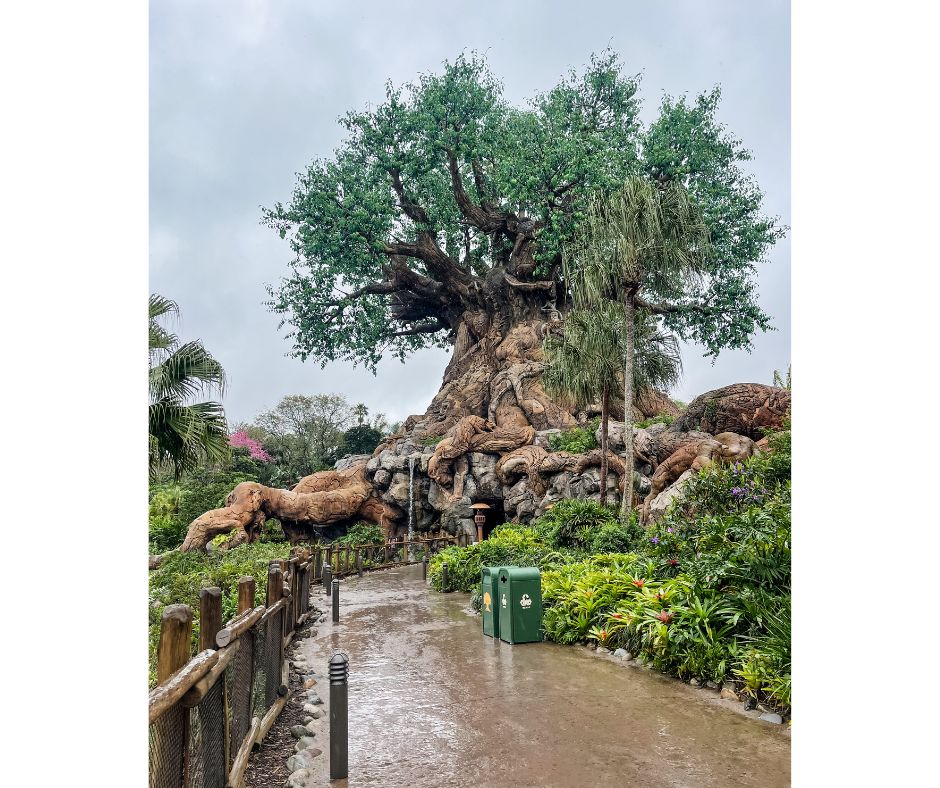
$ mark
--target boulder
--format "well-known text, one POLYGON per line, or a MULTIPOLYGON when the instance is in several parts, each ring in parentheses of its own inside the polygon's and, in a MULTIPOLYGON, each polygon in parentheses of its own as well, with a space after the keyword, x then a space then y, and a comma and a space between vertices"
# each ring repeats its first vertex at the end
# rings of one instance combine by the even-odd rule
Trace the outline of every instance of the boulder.
POLYGON ((310 784, 309 782, 314 776, 308 768, 301 768, 291 773, 288 778, 286 784, 286 788, 305 788, 310 784))
POLYGON ((489 499, 497 499, 501 497, 502 491, 502 485, 496 473, 496 465, 499 459, 497 455, 475 452, 468 454, 470 472, 475 480, 477 488, 477 496, 489 499))
POLYGON ((527 478, 522 478, 510 487, 503 486, 504 496, 504 508, 507 514, 514 513, 516 519, 526 521, 534 515, 537 507, 537 503, 534 493, 528 487, 527 478))
POLYGON ((452 496, 436 482, 431 479, 428 491, 427 499, 431 508, 438 511, 442 511, 453 502, 452 496))
POLYGON ((707 392, 694 399, 683 414, 672 426, 678 431, 700 430, 714 435, 724 432, 733 432, 759 441, 763 436, 762 428, 771 427, 780 429, 791 404, 791 392, 783 388, 754 383, 738 383, 707 392))
POLYGON ((393 503, 401 507, 406 513, 409 505, 411 487, 408 474, 404 473, 395 473, 392 477, 388 490, 382 495, 382 499, 390 503, 393 503))
POLYGON ((441 525, 448 533, 455 534, 462 532, 465 528, 465 524, 468 520, 475 534, 475 527, 473 527, 473 512, 470 499, 463 498, 453 502, 442 512, 441 519, 441 525))
POLYGON ((666 511, 673 502, 679 497, 688 481, 695 476, 696 472, 690 468, 679 476, 677 480, 653 499, 649 506, 648 515, 648 522, 651 524, 656 522, 664 516, 666 511))
POLYGON ((321 754, 322 751, 316 748, 308 748, 300 751, 291 756, 287 760, 287 769, 292 773, 302 769, 311 769, 314 765, 314 759, 321 754))
POLYGON ((391 482, 392 478, 392 474, 388 471, 384 469, 380 469, 375 472, 373 479, 373 482, 377 488, 384 490, 387 489, 391 482))
POLYGON ((394 473, 395 472, 407 471, 408 467, 408 462, 406 458, 398 455, 387 449, 381 452, 378 457, 378 467, 394 473))
POLYGON ((313 747, 316 743, 314 737, 307 735, 298 740, 295 745, 294 750, 295 753, 313 747))
POLYGON ((366 463, 371 459, 371 455, 366 454, 362 455, 348 455, 336 461, 333 468, 338 472, 344 471, 356 465, 366 463))

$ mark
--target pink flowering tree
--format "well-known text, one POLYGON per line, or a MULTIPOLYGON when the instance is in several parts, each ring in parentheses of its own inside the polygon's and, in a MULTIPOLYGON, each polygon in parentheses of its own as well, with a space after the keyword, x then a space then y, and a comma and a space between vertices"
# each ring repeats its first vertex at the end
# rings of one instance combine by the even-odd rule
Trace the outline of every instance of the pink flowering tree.
POLYGON ((236 448, 246 448, 249 452, 249 456, 253 459, 265 462, 270 462, 272 458, 262 447, 260 443, 249 436, 246 431, 240 430, 231 434, 229 438, 229 445, 236 448))

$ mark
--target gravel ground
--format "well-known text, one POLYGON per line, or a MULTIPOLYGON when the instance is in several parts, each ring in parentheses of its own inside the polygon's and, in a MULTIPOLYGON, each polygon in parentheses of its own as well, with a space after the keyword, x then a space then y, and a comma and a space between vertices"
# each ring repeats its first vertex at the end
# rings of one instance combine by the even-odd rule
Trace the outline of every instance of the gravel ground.
MULTIPOLYGON (((292 726, 302 724, 307 716, 302 709, 305 701, 302 696, 305 692, 302 686, 302 679, 292 668, 289 678, 289 692, 290 698, 260 746, 256 747, 250 758, 246 771, 245 784, 246 788, 283 788, 289 774, 286 764, 287 759, 293 754, 296 740, 289 730, 292 726)), ((291 654, 295 653, 298 643, 308 635, 318 615, 314 614, 292 640, 289 650, 291 654)), ((323 685, 321 673, 317 671, 317 689, 323 685)), ((326 753, 329 748, 319 741, 317 746, 326 753)))

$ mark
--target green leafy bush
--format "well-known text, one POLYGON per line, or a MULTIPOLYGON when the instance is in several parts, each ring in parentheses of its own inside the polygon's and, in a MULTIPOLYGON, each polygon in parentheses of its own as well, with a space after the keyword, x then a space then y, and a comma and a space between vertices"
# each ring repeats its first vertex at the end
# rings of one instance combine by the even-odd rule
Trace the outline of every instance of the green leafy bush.
POLYGON ((361 545, 382 544, 386 541, 383 529, 379 526, 369 523, 363 522, 359 522, 350 527, 345 535, 334 540, 333 544, 350 545, 361 545))
POLYGON ((549 448, 553 451, 564 451, 574 453, 583 453, 599 447, 595 436, 599 421, 595 420, 582 427, 574 427, 562 432, 549 435, 549 448))
POLYGON ((149 638, 150 684, 155 684, 156 650, 159 638, 160 622, 164 608, 171 604, 188 604, 194 611, 193 654, 197 646, 199 634, 199 593, 202 588, 217 586, 222 590, 222 621, 226 622, 237 614, 237 586, 240 576, 252 576, 256 579, 255 605, 265 604, 269 561, 290 557, 290 544, 256 543, 239 545, 228 551, 209 554, 198 551, 173 552, 166 556, 158 569, 149 573, 149 638))
POLYGON ((532 526, 543 539, 557 547, 565 547, 579 549, 587 548, 595 534, 600 528, 620 525, 616 514, 610 509, 590 500, 579 499, 565 499, 554 504, 545 514, 533 521, 532 526))
POLYGON ((667 426, 671 425, 675 420, 674 416, 667 414, 662 414, 637 422, 636 426, 640 428, 648 428, 654 424, 661 423, 667 426))
POLYGON ((504 525, 494 529, 488 539, 462 548, 451 546, 431 557, 428 572, 429 581, 435 590, 441 591, 441 567, 444 562, 448 563, 449 590, 468 592, 477 589, 481 581, 482 566, 510 565, 529 566, 548 566, 567 560, 568 556, 557 550, 533 529, 525 526, 504 525))

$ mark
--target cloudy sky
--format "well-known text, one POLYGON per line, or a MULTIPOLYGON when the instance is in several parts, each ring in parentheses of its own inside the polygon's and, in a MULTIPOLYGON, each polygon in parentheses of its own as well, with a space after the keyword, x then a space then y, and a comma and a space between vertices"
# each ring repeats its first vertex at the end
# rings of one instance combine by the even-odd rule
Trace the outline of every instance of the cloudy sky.
MULTIPOLYGON (((288 393, 338 392, 396 420, 423 410, 438 388, 448 354, 438 350, 423 350, 403 364, 393 359, 380 364, 378 376, 344 363, 321 366, 287 357, 290 345, 264 305, 266 285, 284 277, 291 254, 287 244, 259 223, 261 207, 289 199, 296 175, 313 158, 328 155, 342 140, 339 115, 383 100, 385 80, 400 84, 469 48, 485 53, 509 100, 521 105, 533 93, 551 88, 571 66, 579 67, 608 45, 619 52, 629 72, 642 72, 643 119, 652 119, 662 94, 698 93, 720 83, 723 96, 719 116, 755 155, 748 167, 766 192, 765 211, 790 224, 789 3, 769 0, 760 3, 663 0, 655 3, 546 0, 451 2, 420 0, 385 2, 306 0, 150 0, 150 288, 179 302, 182 320, 176 331, 185 339, 200 338, 226 369, 231 384, 224 400, 230 423, 249 420, 288 393)), ((778 330, 755 337, 753 352, 725 352, 713 365, 695 346, 684 347, 685 378, 672 394, 686 401, 709 389, 740 381, 771 382, 773 369, 785 369, 790 362, 790 245, 788 237, 777 244, 759 275, 760 300, 778 330)))

